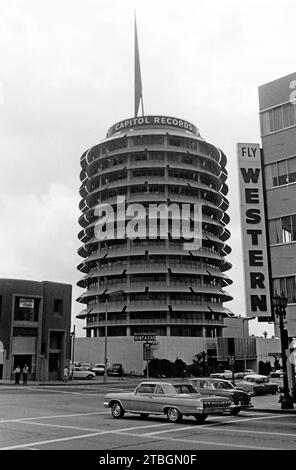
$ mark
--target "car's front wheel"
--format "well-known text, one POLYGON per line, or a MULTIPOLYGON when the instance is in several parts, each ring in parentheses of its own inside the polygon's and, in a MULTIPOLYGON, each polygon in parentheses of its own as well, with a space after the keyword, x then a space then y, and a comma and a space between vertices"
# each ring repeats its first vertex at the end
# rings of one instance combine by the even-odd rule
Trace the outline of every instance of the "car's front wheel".
POLYGON ((112 415, 115 419, 119 419, 123 417, 125 412, 123 408, 119 402, 114 402, 111 408, 111 411, 112 415))
POLYGON ((167 417, 170 422, 174 423, 181 422, 183 417, 179 410, 175 408, 169 408, 167 411, 167 417))
POLYGON ((91 374, 86 377, 88 381, 89 380, 93 378, 93 377, 91 374))
POLYGON ((238 415, 241 410, 241 408, 237 407, 239 408, 233 408, 230 412, 230 414, 235 416, 238 415))
POLYGON ((193 416, 195 417, 195 418, 198 424, 201 424, 207 419, 208 415, 209 414, 198 414, 193 416))

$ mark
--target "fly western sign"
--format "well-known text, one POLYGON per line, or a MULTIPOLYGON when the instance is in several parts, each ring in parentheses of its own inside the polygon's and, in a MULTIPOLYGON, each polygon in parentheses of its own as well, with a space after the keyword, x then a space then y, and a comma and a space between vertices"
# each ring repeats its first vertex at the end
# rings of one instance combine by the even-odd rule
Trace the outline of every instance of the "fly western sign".
POLYGON ((243 143, 238 143, 237 147, 239 174, 240 199, 243 254, 247 316, 257 316, 259 320, 264 318, 271 317, 270 286, 268 262, 268 254, 266 236, 264 198, 262 173, 261 156, 259 144, 243 143))

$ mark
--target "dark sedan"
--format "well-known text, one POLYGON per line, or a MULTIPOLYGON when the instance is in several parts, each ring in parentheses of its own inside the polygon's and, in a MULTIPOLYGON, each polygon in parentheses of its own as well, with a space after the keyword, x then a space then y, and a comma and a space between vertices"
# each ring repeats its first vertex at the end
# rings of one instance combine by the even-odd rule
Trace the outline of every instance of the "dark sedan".
POLYGON ((232 383, 226 380, 211 378, 193 378, 189 381, 195 388, 199 392, 206 395, 213 395, 226 397, 231 399, 230 413, 233 415, 237 415, 242 409, 248 409, 253 407, 250 396, 247 392, 242 391, 235 388, 232 383))

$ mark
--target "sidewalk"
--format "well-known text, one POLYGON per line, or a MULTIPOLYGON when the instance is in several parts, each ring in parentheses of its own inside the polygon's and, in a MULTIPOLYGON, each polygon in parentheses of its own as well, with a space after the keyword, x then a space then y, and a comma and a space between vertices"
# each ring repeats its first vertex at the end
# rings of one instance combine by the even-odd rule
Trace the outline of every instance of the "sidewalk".
POLYGON ((293 409, 281 409, 281 403, 279 402, 279 398, 281 394, 277 394, 275 395, 268 395, 256 396, 252 397, 252 402, 255 408, 251 408, 250 411, 255 412, 278 413, 289 414, 291 413, 296 414, 296 402, 293 409))
MULTIPOLYGON (((103 375, 97 377, 90 380, 80 379, 70 380, 67 382, 63 382, 62 380, 56 381, 28 381, 26 386, 63 386, 92 385, 96 385, 103 384, 101 385, 122 384, 129 384, 133 387, 138 383, 143 380, 143 378, 135 377, 136 378, 128 377, 122 379, 124 380, 120 380, 116 377, 108 377, 105 383, 103 375)), ((16 386, 14 380, 8 380, 0 379, 0 389, 2 385, 10 386, 14 385, 16 386)), ((19 385, 23 386, 22 379, 19 385)))

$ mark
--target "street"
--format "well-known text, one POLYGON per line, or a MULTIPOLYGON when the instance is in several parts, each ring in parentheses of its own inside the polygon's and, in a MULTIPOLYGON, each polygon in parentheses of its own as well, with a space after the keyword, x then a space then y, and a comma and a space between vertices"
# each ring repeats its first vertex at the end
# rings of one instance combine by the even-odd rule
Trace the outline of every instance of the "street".
POLYGON ((47 386, 30 385, 26 386, 4 385, 0 387, 0 450, 8 449, 47 450, 173 450, 260 450, 294 450, 296 446, 296 429, 295 414, 289 413, 283 414, 248 411, 241 412, 238 416, 210 416, 204 424, 196 424, 192 417, 185 418, 181 424, 170 424, 165 417, 154 417, 144 420, 137 415, 126 414, 123 419, 116 420, 111 416, 111 412, 103 407, 104 395, 109 392, 124 389, 129 390, 133 389, 133 383, 119 382, 110 384, 99 383, 94 385, 90 383, 73 385, 47 386))

